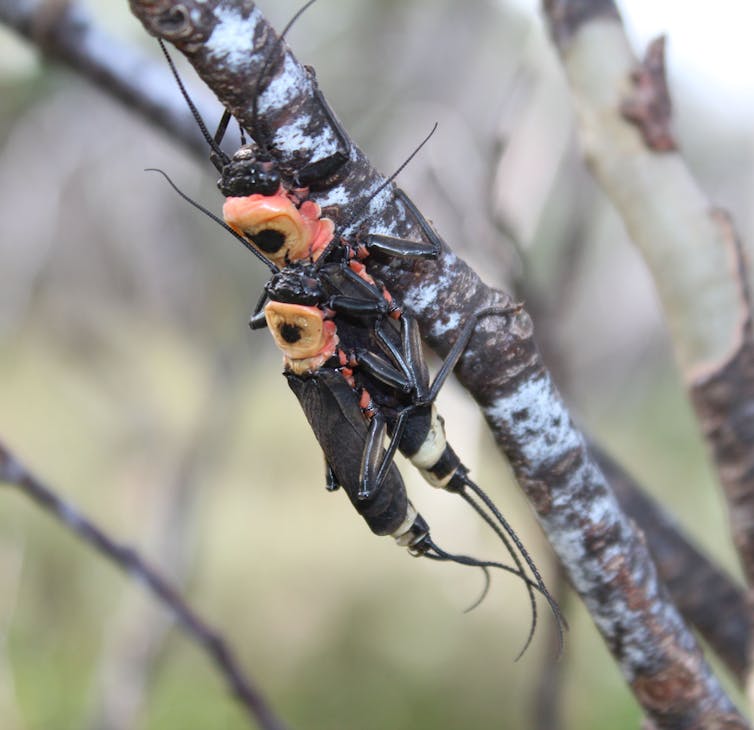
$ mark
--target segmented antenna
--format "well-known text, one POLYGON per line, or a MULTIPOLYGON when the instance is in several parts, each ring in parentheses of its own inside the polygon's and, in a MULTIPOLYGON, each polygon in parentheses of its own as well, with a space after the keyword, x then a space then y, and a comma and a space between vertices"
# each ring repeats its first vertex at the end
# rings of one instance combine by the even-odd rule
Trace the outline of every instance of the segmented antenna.
MULTIPOLYGON (((434 134, 438 126, 436 121, 431 130, 400 166, 381 184, 368 200, 363 203, 352 216, 352 220, 357 220, 361 214, 372 202, 383 189, 393 182, 418 153, 434 134)), ((333 238, 320 255, 315 263, 316 268, 322 267, 332 250, 338 243, 337 238, 333 238)))
MULTIPOLYGON (((561 612, 560 608, 546 587, 539 571, 530 555, 513 529, 494 503, 482 489, 465 474, 462 479, 466 485, 484 504, 494 516, 505 532, 513 542, 535 578, 537 587, 540 593, 545 597, 556 620, 558 629, 558 657, 562 652, 564 641, 564 628, 567 628, 567 623, 561 612)), ((473 506, 474 504, 468 494, 461 492, 461 496, 473 506)))
MULTIPOLYGON (((158 37, 158 42, 184 99, 187 104, 198 127, 208 145, 221 161, 223 165, 228 163, 230 159, 221 148, 216 138, 220 133, 220 127, 224 133, 227 123, 226 115, 229 120, 230 114, 226 109, 215 137, 210 134, 198 110, 189 95, 179 75, 176 67, 162 39, 158 37)), ((221 166, 216 165, 220 171, 221 166)))
POLYGON ((363 211, 377 196, 384 189, 395 180, 398 176, 413 159, 434 134, 438 126, 438 122, 435 122, 431 130, 421 142, 398 168, 378 187, 369 200, 362 205, 353 216, 355 220, 363 211))
MULTIPOLYGON (((464 491, 459 494, 488 525, 497 535, 503 544, 521 575, 525 575, 525 570, 520 558, 513 548, 506 534, 481 505, 475 502, 473 498, 464 491)), ((533 587, 527 583, 526 586, 530 604, 531 620, 529 632, 523 645, 513 661, 518 661, 528 649, 534 636, 538 618, 538 611, 533 587)), ((538 590, 546 592, 546 588, 542 585, 538 590)), ((476 603, 480 603, 484 596, 476 603)))

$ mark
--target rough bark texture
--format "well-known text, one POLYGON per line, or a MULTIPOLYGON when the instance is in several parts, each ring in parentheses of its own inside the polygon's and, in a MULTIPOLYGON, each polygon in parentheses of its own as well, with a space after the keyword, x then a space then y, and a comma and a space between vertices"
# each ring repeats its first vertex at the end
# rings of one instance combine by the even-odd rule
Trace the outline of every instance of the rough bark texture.
POLYGON ((748 611, 745 592, 727 575, 708 560, 683 534, 671 516, 636 484, 608 455, 592 444, 592 449, 611 485, 622 507, 643 530, 661 576, 680 611, 694 625, 742 685, 746 678, 748 637, 749 633, 748 611))
MULTIPOLYGON (((641 535, 621 510, 588 452, 583 436, 576 430, 536 351, 529 316, 523 311, 507 322, 483 320, 456 372, 483 409, 497 439, 534 506, 546 532, 641 704, 661 728, 722 727, 746 727, 705 663, 700 650, 661 586, 641 535)), ((274 35, 252 2, 182 2, 131 0, 131 7, 150 32, 160 35, 180 48, 220 99, 249 128, 259 122, 272 134, 272 145, 284 169, 292 170, 332 153, 337 142, 317 99, 313 95, 313 79, 288 53, 259 99, 259 120, 253 116, 254 81, 275 43, 274 35)), ((404 268, 397 264, 369 267, 419 320, 425 340, 441 355, 448 351, 464 322, 483 306, 509 303, 511 298, 484 286, 476 274, 445 247, 438 260, 404 268)), ((353 149, 339 183, 314 196, 346 237, 365 227, 374 232, 419 238, 420 230, 388 188, 374 195, 383 180, 358 149, 353 149)))
POLYGON ((734 539, 750 591, 754 585, 754 376, 751 307, 745 259, 729 217, 709 204, 679 155, 650 141, 656 136, 668 138, 669 105, 659 47, 650 48, 649 60, 638 72, 616 11, 605 21, 604 0, 596 4, 602 10, 565 35, 561 26, 565 5, 580 9, 584 3, 563 1, 547 5, 551 29, 572 86, 587 161, 624 220, 628 232, 642 252, 653 277, 667 317, 675 353, 727 499, 734 539), (628 104, 625 97, 631 79, 644 79, 642 93, 634 89, 628 104))
POLYGON ((665 72, 665 36, 654 40, 649 46, 641 66, 630 75, 634 85, 633 93, 623 101, 621 110, 625 118, 637 125, 647 146, 658 152, 675 150, 677 146, 671 129, 672 107, 665 72))

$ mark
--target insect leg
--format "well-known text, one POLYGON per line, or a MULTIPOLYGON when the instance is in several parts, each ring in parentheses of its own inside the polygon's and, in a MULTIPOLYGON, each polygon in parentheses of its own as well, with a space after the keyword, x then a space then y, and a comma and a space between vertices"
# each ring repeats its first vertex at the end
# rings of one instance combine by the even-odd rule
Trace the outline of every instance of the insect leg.
POLYGON ((521 305, 516 305, 488 307, 477 312, 466 322, 458 338, 448 354, 430 387, 425 400, 427 404, 432 403, 436 398, 445 381, 457 364, 474 333, 475 328, 480 319, 490 316, 499 315, 508 315, 519 310, 521 305))
POLYGON ((267 322, 263 308, 268 296, 266 288, 262 293, 249 320, 249 327, 253 330, 261 329, 267 326, 267 322))
POLYGON ((336 491, 341 487, 338 480, 331 465, 328 460, 326 455, 323 454, 325 461, 326 483, 326 488, 329 492, 336 491))
POLYGON ((381 234, 367 234, 362 242, 370 253, 377 252, 392 257, 398 257, 410 259, 436 259, 441 249, 441 242, 435 231, 406 194, 399 188, 395 188, 395 197, 403 203, 413 218, 418 224, 427 241, 413 241, 381 234))
POLYGON ((372 499, 379 490, 383 483, 393 460, 405 428, 405 424, 410 408, 401 412, 398 417, 387 449, 384 449, 384 442, 387 430, 387 425, 384 415, 378 411, 372 416, 367 442, 364 449, 359 477, 359 499, 365 500, 372 499))
POLYGON ((333 131, 341 149, 326 157, 306 165, 297 172, 295 179, 297 185, 301 187, 309 187, 316 190, 320 187, 324 187, 333 183, 333 178, 339 169, 350 159, 352 148, 350 140, 342 126, 327 103, 317 84, 314 69, 307 68, 314 88, 314 96, 324 113, 328 123, 333 131))

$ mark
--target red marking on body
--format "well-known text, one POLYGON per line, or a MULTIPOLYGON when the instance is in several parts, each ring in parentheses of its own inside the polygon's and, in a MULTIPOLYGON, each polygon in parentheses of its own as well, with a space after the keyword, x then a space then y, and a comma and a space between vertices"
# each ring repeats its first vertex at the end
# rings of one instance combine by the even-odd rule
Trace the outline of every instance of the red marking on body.
POLYGON ((360 397, 359 404, 360 408, 367 418, 371 419, 376 414, 376 407, 369 393, 366 389, 363 389, 360 397))

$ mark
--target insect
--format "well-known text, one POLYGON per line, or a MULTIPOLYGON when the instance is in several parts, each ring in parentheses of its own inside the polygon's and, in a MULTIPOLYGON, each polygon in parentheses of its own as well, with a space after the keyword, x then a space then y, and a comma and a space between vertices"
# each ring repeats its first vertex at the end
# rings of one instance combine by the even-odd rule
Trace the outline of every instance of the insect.
MULTIPOLYGON (((265 320, 284 357, 285 376, 301 404, 326 456, 327 487, 332 490, 345 482, 347 494, 357 509, 388 499, 394 493, 393 456, 398 449, 411 459, 430 484, 461 495, 495 531, 514 560, 519 575, 524 574, 520 555, 534 576, 536 589, 547 599, 562 632, 563 620, 534 563, 517 536, 490 498, 468 477, 468 470, 447 442, 443 422, 434 405, 438 393, 467 346, 478 322, 484 317, 513 315, 519 307, 492 307, 481 310, 468 322, 431 385, 423 356, 416 319, 404 313, 398 319, 400 330, 389 315, 390 305, 377 286, 336 263, 294 262, 273 276, 265 289, 270 300, 264 309, 265 320), (341 392, 333 412, 345 411, 344 400, 357 396, 362 422, 368 424, 365 438, 343 440, 340 433, 334 436, 326 404, 334 385, 331 373, 338 372, 352 393, 341 392), (333 468, 333 460, 340 460, 342 450, 362 449, 358 468, 352 455, 340 469, 333 468), (387 450, 383 447, 388 431, 391 437, 387 450)), ((532 587, 526 584, 534 607, 532 587)), ((416 545, 409 545, 414 552, 422 553, 416 545)))

